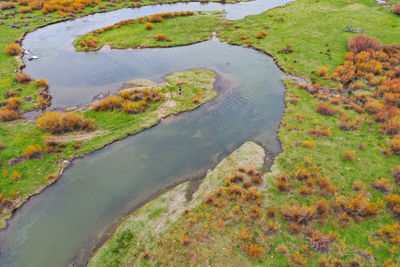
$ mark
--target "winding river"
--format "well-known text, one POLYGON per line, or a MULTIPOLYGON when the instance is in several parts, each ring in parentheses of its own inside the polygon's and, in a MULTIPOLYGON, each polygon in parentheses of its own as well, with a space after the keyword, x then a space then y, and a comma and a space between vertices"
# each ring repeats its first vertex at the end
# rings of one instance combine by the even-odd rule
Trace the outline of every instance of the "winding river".
POLYGON ((139 78, 148 78, 159 82, 168 73, 194 68, 208 68, 219 74, 216 86, 220 96, 192 112, 168 118, 155 127, 108 146, 102 150, 74 161, 55 184, 31 199, 18 210, 9 222, 9 227, 0 232, 0 266, 66 266, 73 262, 77 265, 83 265, 82 255, 87 255, 110 226, 116 221, 148 198, 175 184, 202 176, 220 160, 248 140, 254 140, 265 145, 268 150, 274 153, 281 152, 276 133, 284 110, 284 87, 281 80, 285 75, 280 71, 271 58, 252 49, 229 45, 216 39, 184 47, 137 50, 113 50, 106 48, 96 52, 84 53, 74 52, 72 41, 77 36, 122 20, 166 11, 193 10, 225 10, 227 19, 239 19, 250 14, 256 14, 277 6, 285 4, 288 0, 259 0, 233 5, 212 3, 204 4, 196 3, 148 6, 135 9, 125 9, 92 15, 70 21, 47 26, 27 35, 23 45, 39 57, 38 61, 27 62, 25 72, 36 78, 46 78, 49 82, 54 107, 64 107, 89 103, 99 93, 120 88, 123 82, 139 78))

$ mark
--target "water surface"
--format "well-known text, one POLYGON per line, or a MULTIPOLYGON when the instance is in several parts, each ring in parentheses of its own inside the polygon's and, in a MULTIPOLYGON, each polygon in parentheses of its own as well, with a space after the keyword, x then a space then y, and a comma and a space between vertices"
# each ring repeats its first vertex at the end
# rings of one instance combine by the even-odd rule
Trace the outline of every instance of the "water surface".
POLYGON ((220 96, 192 112, 169 118, 155 127, 118 142, 76 161, 65 172, 58 182, 30 200, 15 213, 8 228, 0 233, 0 266, 65 266, 81 255, 87 253, 108 226, 133 207, 151 195, 169 186, 204 174, 207 169, 216 165, 218 161, 248 140, 255 140, 265 145, 272 152, 281 152, 276 132, 284 109, 283 97, 284 89, 281 79, 284 75, 269 57, 251 49, 225 44, 216 39, 185 47, 139 50, 115 50, 105 49, 91 53, 78 53, 73 51, 71 44, 74 36, 111 24, 120 20, 170 10, 214 10, 226 7, 228 18, 240 18, 247 14, 257 13, 285 2, 260 0, 235 6, 214 4, 201 5, 197 3, 145 7, 134 10, 127 9, 95 15, 45 27, 28 35, 23 46, 31 48, 41 58, 37 62, 27 62, 26 72, 36 78, 44 77, 50 81, 50 91, 54 98, 54 107, 60 107, 88 103, 95 95, 106 90, 119 88, 123 82, 137 78, 150 78, 159 82, 168 73, 194 68, 208 68, 218 73, 217 89, 220 96))

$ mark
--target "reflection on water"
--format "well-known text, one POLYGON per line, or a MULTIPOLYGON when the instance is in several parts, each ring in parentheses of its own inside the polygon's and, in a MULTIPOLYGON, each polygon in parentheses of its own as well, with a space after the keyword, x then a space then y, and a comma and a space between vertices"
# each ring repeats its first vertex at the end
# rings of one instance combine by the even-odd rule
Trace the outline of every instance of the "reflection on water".
MULTIPOLYGON (((171 6, 160 6, 146 7, 139 10, 121 10, 49 26, 29 35, 24 45, 39 53, 40 61, 28 63, 26 72, 37 78, 44 77, 49 80, 55 106, 63 106, 87 103, 95 95, 104 90, 121 87, 122 82, 137 78, 151 78, 159 82, 167 73, 193 68, 208 68, 214 70, 219 76, 216 86, 220 94, 216 99, 192 112, 169 118, 155 127, 116 143, 74 162, 57 183, 29 201, 11 219, 9 227, 0 233, 0 266, 65 266, 81 254, 86 252, 110 224, 132 207, 163 188, 205 173, 206 169, 212 167, 223 157, 248 140, 255 140, 263 144, 272 152, 280 152, 276 131, 284 108, 283 98, 284 88, 281 82, 283 75, 268 56, 247 48, 230 46, 215 39, 190 46, 176 48, 139 50, 114 50, 106 49, 93 53, 76 53, 71 50, 71 37, 133 16, 141 16, 166 10, 194 10, 219 9, 221 5, 178 4, 171 6)), ((233 6, 225 5, 229 17, 237 18, 246 14, 267 9, 280 1, 262 0, 233 6)))

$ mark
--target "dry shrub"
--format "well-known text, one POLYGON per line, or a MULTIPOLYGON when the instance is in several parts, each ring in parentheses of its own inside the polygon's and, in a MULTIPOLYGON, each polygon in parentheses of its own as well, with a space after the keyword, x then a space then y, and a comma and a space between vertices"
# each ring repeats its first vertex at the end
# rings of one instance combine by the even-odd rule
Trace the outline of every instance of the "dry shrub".
POLYGON ((325 66, 320 67, 317 71, 317 75, 321 77, 326 76, 328 71, 328 68, 325 66))
POLYGON ((31 81, 31 79, 29 75, 24 73, 20 73, 18 74, 17 74, 16 78, 15 78, 17 82, 23 83, 27 83, 31 81))
POLYGON ((48 112, 39 117, 37 121, 37 126, 53 134, 59 134, 67 132, 75 131, 80 130, 90 131, 95 129, 95 124, 94 119, 85 119, 83 116, 76 113, 61 113, 56 111, 54 112, 48 112))
POLYGON ((338 126, 341 130, 346 131, 358 130, 363 124, 364 122, 364 120, 360 118, 357 118, 353 120, 350 116, 343 112, 342 114, 341 112, 340 118, 338 122, 338 126))
POLYGON ((378 40, 374 38, 364 35, 355 35, 355 36, 348 40, 348 46, 349 50, 355 53, 358 53, 362 51, 366 51, 368 49, 378 50, 382 47, 382 43, 378 40))
POLYGON ((144 26, 145 30, 152 30, 154 27, 152 23, 148 22, 147 24, 146 22, 144 26))
POLYGON ((40 145, 36 144, 37 145, 29 145, 29 146, 25 148, 23 152, 25 157, 29 159, 36 159, 41 158, 42 154, 42 147, 41 149, 40 145))
POLYGON ((400 136, 398 136, 394 137, 394 138, 390 140, 389 144, 389 148, 391 152, 392 153, 396 155, 400 155, 400 136))
POLYGON ((274 218, 276 215, 276 211, 274 207, 269 207, 267 210, 267 214, 269 218, 274 218))
POLYGON ((323 102, 323 103, 318 104, 316 110, 319 113, 323 115, 330 116, 331 116, 337 113, 337 109, 333 108, 332 106, 327 103, 323 102))
POLYGON ((378 214, 379 210, 377 206, 373 202, 369 200, 365 193, 361 192, 354 197, 349 199, 342 197, 337 198, 333 204, 333 208, 337 211, 341 213, 345 212, 349 216, 355 218, 367 218, 378 214))
POLYGON ((392 10, 393 13, 400 15, 400 5, 394 5, 391 10, 392 10))
POLYGON ((154 14, 154 16, 153 14, 149 20, 150 22, 155 23, 161 23, 163 21, 163 17, 159 14, 154 14))
POLYGON ((11 178, 13 181, 17 181, 21 179, 22 178, 21 174, 16 171, 14 171, 11 176, 11 178))
POLYGON ((359 191, 364 190, 366 186, 365 185, 362 181, 355 181, 352 186, 352 189, 355 191, 359 191))
POLYGON ((298 190, 298 192, 301 196, 306 197, 310 196, 313 192, 313 188, 312 188, 308 186, 304 185, 305 186, 301 186, 298 190))
POLYGON ((312 129, 308 132, 311 136, 315 138, 324 137, 329 137, 331 136, 331 132, 326 126, 320 127, 318 126, 312 129))
POLYGON ((275 177, 275 183, 276 187, 279 192, 288 192, 290 191, 292 186, 289 180, 289 179, 288 175, 284 174, 280 174, 275 177))
POLYGON ((103 99, 92 104, 91 109, 97 111, 112 111, 117 108, 121 108, 122 106, 122 101, 120 97, 114 96, 110 96, 110 97, 103 99))
POLYGON ((302 142, 302 146, 303 148, 307 148, 311 149, 315 147, 315 142, 311 140, 307 140, 302 142))
POLYGON ((392 212, 394 216, 395 217, 399 219, 400 217, 400 195, 396 195, 392 194, 386 197, 386 205, 392 212))
POLYGON ((260 32, 256 34, 256 38, 259 39, 260 39, 264 38, 267 34, 267 32, 265 31, 260 31, 260 32))
POLYGON ((156 35, 155 38, 157 41, 166 41, 167 38, 166 38, 165 34, 161 33, 160 33, 156 35))
POLYGON ((147 103, 143 100, 141 101, 135 102, 131 101, 127 101, 122 104, 122 111, 128 114, 137 114, 146 111, 147 107, 148 107, 147 103))
POLYGON ((385 225, 374 234, 382 239, 389 241, 390 244, 395 245, 400 245, 400 225, 399 223, 395 223, 391 225, 385 225))
POLYGON ((258 185, 262 183, 262 181, 263 181, 261 176, 253 176, 249 179, 251 179, 251 183, 256 184, 254 185, 258 185))
POLYGON ((5 122, 15 120, 21 118, 21 114, 18 111, 14 110, 10 110, 6 109, 4 110, 0 110, 0 120, 1 122, 5 122))
POLYGON ((298 224, 301 225, 307 225, 315 218, 316 212, 314 208, 306 206, 298 206, 298 204, 297 204, 289 206, 285 206, 281 208, 281 212, 283 219, 289 222, 293 222, 298 224))
POLYGON ((396 116, 381 124, 382 128, 385 132, 386 134, 391 135, 395 135, 400 133, 400 116, 396 116))
POLYGON ((276 252, 281 253, 279 254, 287 255, 288 251, 287 247, 283 244, 281 244, 276 248, 276 252))
POLYGON ((22 102, 20 98, 16 97, 13 97, 9 98, 6 102, 6 109, 11 110, 18 110, 22 102))
POLYGON ((3 10, 14 9, 16 5, 16 3, 12 2, 1 2, 0 5, 0 10, 3 10))
POLYGON ((313 231, 313 232, 310 239, 310 247, 316 251, 325 253, 329 252, 330 244, 335 241, 336 241, 337 237, 336 235, 332 233, 324 234, 318 231, 313 231))
POLYGON ((88 37, 79 43, 79 45, 83 48, 87 49, 92 48, 96 48, 98 45, 98 41, 94 37, 90 37, 90 36, 88 37))
POLYGON ((259 198, 260 198, 261 194, 257 189, 256 187, 250 187, 245 194, 244 198, 246 199, 244 200, 255 200, 259 198))
POLYGON ((279 231, 280 227, 280 226, 279 222, 274 221, 270 220, 268 220, 264 229, 265 234, 269 235, 274 234, 275 234, 279 231))
POLYGON ((294 266, 303 267, 307 266, 308 262, 306 258, 304 258, 301 254, 297 253, 290 255, 289 259, 289 264, 294 266))
POLYGON ((397 166, 391 169, 391 174, 396 184, 400 185, 400 165, 397 165, 397 166))
POLYGON ((21 48, 19 44, 13 43, 8 44, 5 48, 5 51, 11 56, 15 56, 19 54, 21 52, 21 48))
POLYGON ((354 152, 346 150, 346 152, 345 150, 342 154, 342 159, 346 161, 352 161, 354 160, 356 156, 354 152))
POLYGON ((314 204, 316 212, 316 214, 319 218, 324 219, 328 216, 330 211, 328 201, 324 199, 318 199, 314 204))
POLYGON ((323 196, 327 197, 333 195, 337 190, 336 186, 333 185, 331 181, 328 177, 317 177, 316 180, 317 185, 318 185, 321 190, 320 194, 323 196))
POLYGON ((375 181, 375 182, 371 184, 371 187, 381 192, 382 193, 387 193, 392 190, 390 184, 389 179, 383 178, 381 178, 375 181))
POLYGON ((33 83, 38 87, 48 88, 48 84, 46 79, 45 79, 42 78, 37 80, 33 83))
POLYGON ((304 180, 306 180, 311 177, 311 175, 310 171, 305 168, 297 166, 293 174, 293 176, 297 179, 301 181, 304 180))
POLYGON ((25 6, 27 7, 20 7, 19 10, 20 13, 28 13, 32 11, 32 8, 29 6, 25 6))
POLYGON ((263 258, 264 253, 264 249, 256 244, 251 244, 251 245, 247 247, 246 251, 248 256, 252 258, 263 258))

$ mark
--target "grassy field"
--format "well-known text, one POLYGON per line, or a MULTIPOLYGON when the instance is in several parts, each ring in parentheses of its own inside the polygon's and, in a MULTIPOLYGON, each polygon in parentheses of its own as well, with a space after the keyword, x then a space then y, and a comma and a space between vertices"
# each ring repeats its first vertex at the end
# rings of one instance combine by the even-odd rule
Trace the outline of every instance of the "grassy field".
POLYGON ((222 27, 223 17, 216 12, 199 12, 192 16, 183 16, 172 18, 167 18, 159 23, 153 23, 147 22, 152 25, 150 30, 145 30, 146 21, 151 21, 151 16, 145 18, 143 22, 136 22, 133 24, 129 24, 95 35, 95 31, 81 36, 74 41, 74 45, 79 52, 86 49, 79 44, 87 38, 93 38, 97 40, 97 45, 94 47, 90 47, 86 50, 98 50, 104 45, 108 45, 113 48, 161 47, 167 47, 187 45, 207 40, 212 37, 212 33, 217 31, 222 27), (157 34, 164 34, 166 38, 172 38, 168 41, 164 40, 161 41, 156 39, 157 34))
POLYGON ((134 134, 144 129, 151 127, 160 122, 160 117, 164 117, 169 115, 191 110, 216 97, 217 93, 213 88, 216 76, 212 71, 204 70, 191 70, 172 74, 165 77, 167 83, 160 85, 150 81, 143 80, 129 82, 132 87, 138 88, 149 85, 156 87, 165 94, 170 94, 170 98, 153 104, 143 113, 134 114, 127 114, 117 109, 113 111, 105 111, 99 112, 92 110, 78 111, 87 118, 93 118, 100 133, 87 139, 81 137, 92 133, 82 132, 74 132, 55 137, 58 138, 66 138, 66 142, 58 141, 57 150, 53 153, 45 153, 46 141, 51 135, 34 124, 22 120, 0 124, 0 143, 5 147, 0 149, 1 177, 0 182, 2 206, 0 215, 2 228, 5 226, 5 219, 9 217, 12 210, 22 204, 32 194, 40 191, 46 186, 56 180, 61 169, 66 166, 65 160, 70 160, 78 156, 92 152, 116 140, 122 139, 129 135, 134 134), (39 145, 42 149, 42 159, 25 160, 11 167, 9 161, 24 154, 24 149, 30 145, 39 145), (174 104, 166 106, 160 115, 160 107, 167 101, 174 104), (19 174, 22 178, 13 180, 13 173, 19 174), (179 95, 179 85, 182 89, 182 95, 179 95), (194 104, 193 97, 198 100, 194 104))
MULTIPOLYGON (((182 265, 287 266, 399 266, 400 254, 395 225, 398 221, 387 202, 390 194, 397 197, 400 189, 392 177, 391 170, 400 164, 399 156, 387 153, 387 147, 393 138, 382 130, 383 124, 375 122, 372 116, 361 110, 345 105, 346 99, 352 99, 334 88, 350 84, 340 84, 328 76, 346 59, 347 41, 356 33, 345 32, 346 26, 367 31, 367 35, 377 38, 384 44, 392 44, 398 42, 399 17, 371 0, 348 1, 344 0, 298 0, 283 7, 226 24, 216 35, 228 43, 252 47, 273 55, 279 64, 290 73, 304 77, 313 83, 321 83, 323 90, 331 93, 308 93, 305 86, 290 80, 284 80, 287 89, 285 99, 287 105, 279 133, 283 151, 276 159, 270 171, 263 173, 261 184, 256 183, 257 169, 251 161, 219 175, 220 185, 211 193, 199 193, 203 201, 187 208, 166 227, 156 232, 148 240, 137 233, 138 223, 167 220, 170 215, 166 210, 157 210, 159 198, 148 205, 154 210, 147 218, 139 211, 127 219, 114 235, 95 255, 90 266, 117 266, 127 264, 146 266, 161 265, 182 265), (329 103, 334 110, 333 115, 324 115, 317 111, 322 103, 329 103), (343 130, 341 124, 344 117, 358 124, 353 130, 343 130), (322 66, 327 66, 328 75, 317 75, 317 70, 322 66), (377 185, 377 180, 384 178, 385 187, 377 185), (334 104, 334 98, 339 95, 342 103, 334 104), (386 226, 390 226, 383 235, 381 229, 386 226), (285 48, 294 52, 278 52, 285 48)), ((367 97, 377 90, 377 86, 366 84, 362 75, 356 79, 364 89, 356 93, 367 97)), ((389 73, 389 68, 376 76, 383 77, 389 73)), ((182 190, 185 185, 174 190, 182 190)))

